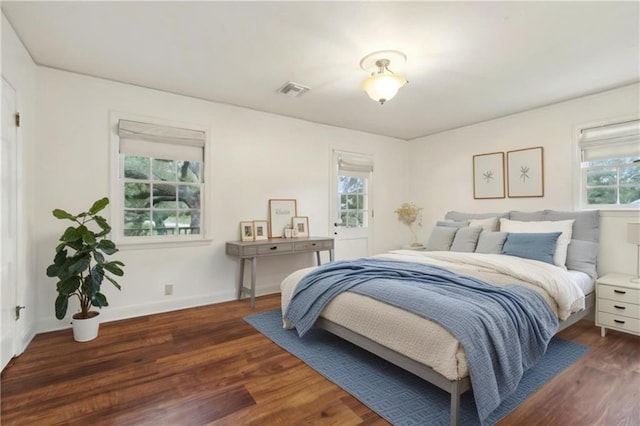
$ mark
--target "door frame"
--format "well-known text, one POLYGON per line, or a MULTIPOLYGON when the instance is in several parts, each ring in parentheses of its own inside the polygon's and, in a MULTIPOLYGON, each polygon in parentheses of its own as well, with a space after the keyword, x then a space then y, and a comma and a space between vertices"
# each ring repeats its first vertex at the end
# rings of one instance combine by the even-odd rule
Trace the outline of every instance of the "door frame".
MULTIPOLYGON (((14 243, 12 249, 14 252, 12 281, 9 293, 10 299, 9 313, 12 317, 10 324, 2 324, 3 331, 10 327, 9 333, 11 337, 10 349, 11 353, 7 359, 2 359, 0 366, 0 370, 4 369, 10 360, 21 352, 18 348, 21 343, 19 340, 19 329, 17 321, 13 316, 13 311, 18 304, 19 267, 21 263, 19 236, 21 222, 19 214, 21 212, 19 207, 21 200, 18 182, 19 176, 19 161, 20 156, 19 129, 18 125, 12 125, 14 133, 13 145, 10 151, 12 157, 11 178, 11 193, 9 202, 12 206, 10 227, 14 230, 14 243)), ((18 90, 2 75, 3 90, 6 84, 13 91, 14 95, 14 107, 12 113, 17 113, 18 109, 18 90)), ((5 154, 0 146, 0 179, 3 175, 2 166, 3 160, 1 156, 5 154)), ((3 220, 4 212, 0 208, 0 221, 3 220)), ((2 257, 2 244, 0 244, 0 260, 2 257)), ((0 225, 0 240, 2 237, 2 228, 0 225)), ((2 287, 6 288, 7 283, 2 282, 2 287)))
MULTIPOLYGON (((374 155, 369 153, 350 151, 332 147, 330 149, 329 198, 329 235, 339 241, 338 234, 335 228, 337 205, 337 191, 336 182, 339 171, 338 160, 340 154, 354 158, 358 158, 365 159, 373 166, 374 162, 374 155)), ((366 240, 367 238, 367 252, 364 256, 369 256, 373 253, 374 235, 374 195, 373 191, 374 185, 374 176, 373 169, 369 173, 368 179, 367 202, 368 210, 366 240)))

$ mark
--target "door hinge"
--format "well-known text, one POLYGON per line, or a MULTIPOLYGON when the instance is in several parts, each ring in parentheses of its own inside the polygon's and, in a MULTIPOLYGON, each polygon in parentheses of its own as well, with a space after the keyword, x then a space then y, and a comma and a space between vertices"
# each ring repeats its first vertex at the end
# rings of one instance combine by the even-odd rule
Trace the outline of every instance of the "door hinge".
POLYGON ((16 113, 15 116, 15 123, 16 127, 20 127, 20 113, 16 113))
POLYGON ((25 306, 19 306, 19 305, 15 307, 15 314, 16 318, 14 319, 19 320, 20 318, 20 311, 23 309, 25 309, 25 306))

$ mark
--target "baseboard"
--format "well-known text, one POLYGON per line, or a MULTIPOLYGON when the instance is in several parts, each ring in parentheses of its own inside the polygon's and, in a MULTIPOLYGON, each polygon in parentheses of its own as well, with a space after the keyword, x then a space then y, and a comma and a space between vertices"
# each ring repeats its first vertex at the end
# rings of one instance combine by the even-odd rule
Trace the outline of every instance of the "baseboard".
MULTIPOLYGON (((152 302, 144 305, 136 305, 124 307, 110 307, 101 311, 101 323, 167 312, 235 300, 236 296, 235 291, 232 290, 204 296, 194 296, 182 298, 175 298, 165 301, 152 302)), ((66 329, 71 327, 71 316, 69 313, 64 320, 56 320, 54 317, 42 318, 38 321, 37 333, 41 333, 59 330, 66 329)), ((274 286, 260 289, 256 296, 271 294, 280 292, 279 286, 274 286)))
MULTIPOLYGON (((172 311, 211 304, 224 302, 235 299, 235 294, 231 291, 204 296, 194 296, 182 298, 174 298, 164 301, 153 302, 143 305, 135 305, 124 307, 111 307, 101 310, 101 323, 125 319, 172 311)), ((54 318, 41 318, 38 323, 37 333, 66 329, 71 327, 71 316, 70 312, 64 320, 57 320, 54 318)))

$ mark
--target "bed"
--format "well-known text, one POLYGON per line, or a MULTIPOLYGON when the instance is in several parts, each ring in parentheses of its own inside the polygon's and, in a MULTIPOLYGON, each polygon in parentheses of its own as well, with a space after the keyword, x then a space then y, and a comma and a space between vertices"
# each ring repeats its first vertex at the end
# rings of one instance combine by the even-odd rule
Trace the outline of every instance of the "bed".
MULTIPOLYGON (((535 212, 518 212, 475 214, 448 211, 443 222, 433 228, 427 248, 436 248, 428 251, 398 250, 372 257, 380 261, 401 262, 439 268, 465 276, 470 276, 499 287, 514 284, 530 289, 541 297, 559 320, 558 332, 591 313, 594 303, 594 286, 596 271, 599 215, 597 211, 581 212, 563 212, 546 210, 535 212), (479 244, 483 234, 491 239, 506 232, 495 232, 499 222, 507 230, 503 246, 510 234, 535 233, 549 235, 549 231, 562 222, 565 232, 557 232, 564 240, 563 257, 559 260, 555 258, 560 237, 556 240, 553 263, 498 253, 497 248, 479 244), (444 250, 438 234, 464 236, 460 238, 453 237, 448 250, 444 250), (480 251, 470 250, 468 234, 475 234, 473 246, 480 251)), ((446 329, 434 321, 363 294, 348 291, 339 294, 324 306, 315 324, 417 375, 451 394, 451 425, 458 425, 460 396, 472 387, 465 351, 459 341, 446 329)), ((286 313, 298 283, 316 268, 306 268, 293 273, 282 282, 282 310, 286 313)), ((293 328, 293 324, 283 319, 286 328, 293 328)))

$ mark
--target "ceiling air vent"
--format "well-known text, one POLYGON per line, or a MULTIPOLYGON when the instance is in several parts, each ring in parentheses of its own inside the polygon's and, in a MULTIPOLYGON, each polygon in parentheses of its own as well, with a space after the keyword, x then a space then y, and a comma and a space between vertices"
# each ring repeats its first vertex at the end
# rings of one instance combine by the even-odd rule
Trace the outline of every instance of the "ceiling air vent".
POLYGON ((306 92, 307 92, 311 89, 309 87, 293 82, 288 82, 278 89, 278 92, 286 95, 290 97, 296 97, 300 96, 306 92))

